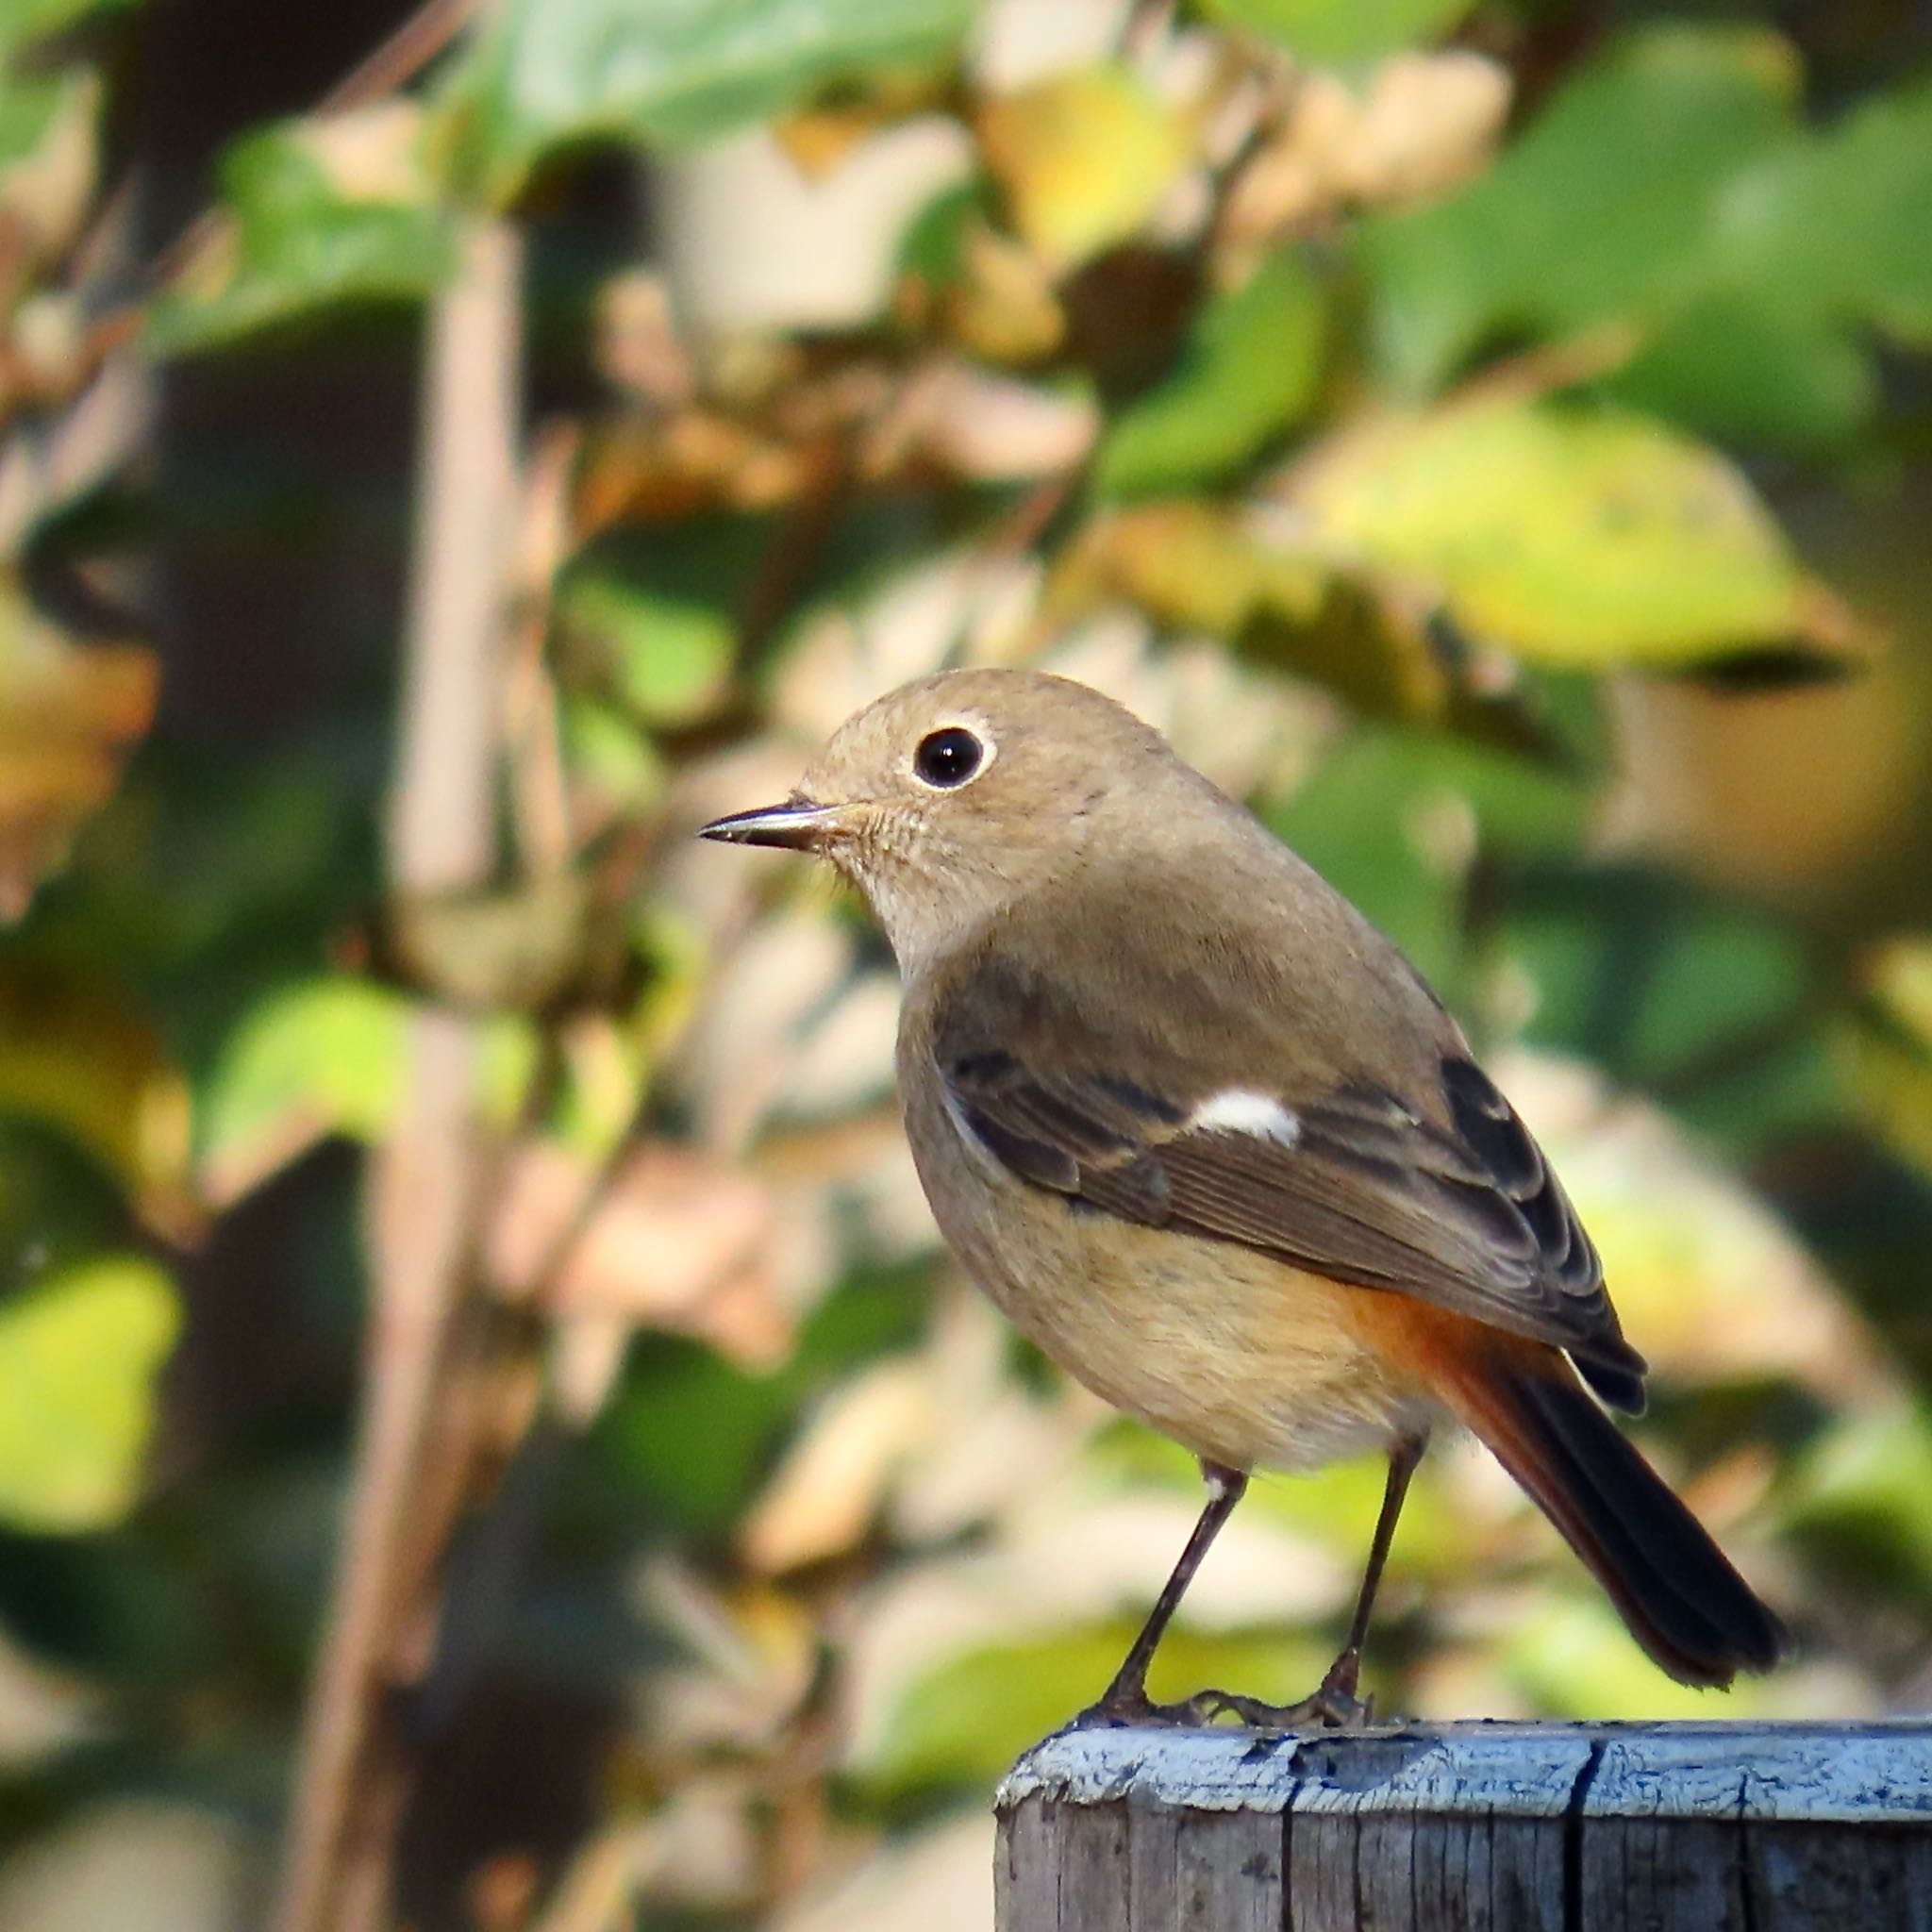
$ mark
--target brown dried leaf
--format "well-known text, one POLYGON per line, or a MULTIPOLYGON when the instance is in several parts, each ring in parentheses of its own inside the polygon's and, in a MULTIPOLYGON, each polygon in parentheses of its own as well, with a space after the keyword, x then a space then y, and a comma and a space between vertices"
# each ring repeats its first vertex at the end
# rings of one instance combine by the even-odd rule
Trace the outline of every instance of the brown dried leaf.
POLYGON ((1040 360, 1058 349, 1065 333, 1065 318, 1046 266, 1022 243, 978 221, 970 225, 962 242, 960 280, 947 291, 942 319, 946 330, 967 349, 992 361, 1012 365, 1040 360))
POLYGON ((575 1226, 596 1183, 590 1164, 551 1144, 528 1145, 509 1160, 488 1237, 487 1258, 492 1277, 512 1300, 542 1293, 544 1312, 561 1318, 601 1318, 693 1335, 742 1361, 763 1366, 782 1357, 791 1341, 791 1323, 775 1299, 768 1249, 774 1224, 769 1197, 757 1181, 684 1148, 653 1141, 625 1157, 579 1231, 575 1226))
POLYGON ((62 862, 76 830, 112 793, 127 753, 150 724, 158 690, 158 667, 153 653, 139 645, 75 644, 32 610, 15 582, 0 576, 0 921, 23 915, 40 880, 62 862))
POLYGON ((939 1410, 929 1364, 914 1361, 883 1363, 835 1392, 792 1448, 740 1530, 740 1546, 747 1561, 759 1572, 777 1574, 843 1554, 861 1541, 879 1514, 895 1475, 932 1440, 939 1410))
POLYGON ((1509 104, 1510 77, 1498 63, 1466 49, 1398 55, 1378 66, 1365 92, 1358 92, 1335 74, 1318 71, 1303 75, 1286 124, 1243 168, 1230 190, 1223 220, 1223 236, 1239 247, 1263 247, 1345 207, 1398 206, 1444 192, 1481 167, 1501 131, 1509 104))
POLYGON ((965 363, 949 361, 936 366, 911 390, 862 462, 871 474, 888 474, 921 455, 956 476, 985 482, 1023 480, 1063 474, 1084 459, 1098 434, 1099 416, 1091 400, 1059 393, 965 363))
POLYGON ((598 368, 608 381, 662 409, 688 406, 695 397, 697 377, 691 352, 679 335, 663 275, 638 269, 616 275, 605 284, 598 297, 596 318, 596 354, 598 368))
POLYGON ((588 536, 622 522, 675 520, 720 508, 753 510, 775 507, 797 497, 815 467, 813 458, 723 414, 693 408, 672 416, 646 416, 619 425, 589 441, 575 492, 575 526, 588 536))

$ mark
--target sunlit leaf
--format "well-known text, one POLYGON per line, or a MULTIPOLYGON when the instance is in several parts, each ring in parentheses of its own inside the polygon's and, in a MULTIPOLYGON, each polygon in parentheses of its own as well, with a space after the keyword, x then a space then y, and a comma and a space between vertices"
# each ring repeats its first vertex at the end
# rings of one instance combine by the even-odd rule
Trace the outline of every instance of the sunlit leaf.
MULTIPOLYGON (((967 1653, 941 1663, 904 1697, 874 1759, 860 1767, 865 1783, 889 1792, 909 1792, 954 1784, 981 1787, 1000 1775, 1024 1748, 1060 1725, 1105 1690, 1134 1635, 1133 1626, 1108 1624, 967 1653)), ((1183 1626, 1171 1630, 1157 1655, 1149 1684, 1155 1698, 1183 1697, 1208 1685, 1229 1685, 1264 1699, 1290 1701, 1309 1691, 1329 1659, 1317 1641, 1300 1633, 1256 1635, 1207 1633, 1183 1626)))
POLYGON ((358 115, 323 123, 291 124, 248 136, 229 150, 222 165, 223 210, 233 225, 223 244, 210 250, 152 311, 148 340, 159 354, 205 350, 338 304, 421 300, 436 289, 455 260, 447 217, 435 199, 423 154, 420 115, 408 103, 390 103, 358 115))
MULTIPOLYGON (((378 1141, 392 1125, 404 1095, 413 1000, 392 987, 352 977, 328 977, 278 987, 250 1009, 228 1037, 196 1106, 195 1137, 203 1192, 217 1206, 226 1206, 324 1139, 337 1135, 366 1142, 378 1141)), ((492 1119, 508 1120, 529 1078, 536 1053, 529 1023, 513 1011, 492 1013, 481 1023, 480 1104, 492 1119)), ((487 972, 491 962, 482 959, 472 970, 487 972)))
POLYGON ((1096 458, 1093 485, 1101 495, 1118 497, 1185 490, 1238 468, 1303 415, 1313 401, 1321 371, 1325 318, 1320 285, 1294 252, 1285 252, 1265 262, 1243 286, 1211 304, 1201 316, 1173 374, 1115 419, 1096 458))
POLYGON ((149 650, 132 645, 83 644, 70 641, 34 613, 12 580, 0 574, 0 920, 23 913, 40 879, 63 861, 75 830, 111 795, 127 752, 148 728, 158 692, 158 665, 149 650))
MULTIPOLYGON (((1709 1691, 1677 1684, 1659 1672, 1634 1641, 1605 1597, 1581 1593, 1581 1589, 1546 1602, 1510 1629, 1499 1659, 1505 1672, 1538 1710, 1581 1722, 1709 1718, 1712 1703, 1709 1691)), ((1742 1677, 1724 1701, 1724 1716, 1743 1718, 1774 1707, 1775 1688, 1753 1677, 1742 1677)))
POLYGON ((1224 638, 1252 659, 1322 684, 1368 715, 1449 725, 1459 732, 1525 751, 1544 750, 1537 724, 1515 704, 1506 683, 1475 684, 1458 641, 1443 633, 1428 602, 1412 589, 1338 565, 1322 552, 1306 519, 1257 515, 1195 498, 1136 505, 1093 518, 1056 564, 1042 611, 1047 625, 1061 625, 1116 597, 1136 605, 1163 628, 1224 638))
POLYGON ((1296 58, 1310 61, 1345 62, 1363 60, 1435 37, 1469 10, 1474 0, 1203 0, 1203 8, 1210 17, 1267 35, 1283 42, 1296 58))
POLYGON ((599 140, 679 145, 704 142, 776 114, 812 90, 849 75, 935 63, 950 55, 973 21, 977 0, 511 0, 496 11, 453 87, 467 162, 494 194, 511 193, 541 156, 564 144, 599 140))
POLYGON ((1921 938, 1898 938, 1875 949, 1867 963, 1866 981, 1890 1016, 1932 1054, 1932 940, 1921 938))
POLYGON ((405 996, 363 980, 319 979, 279 990, 256 1006, 229 1038, 199 1109, 197 1125, 205 1191, 217 1204, 233 1200, 318 1140, 338 1132, 360 1140, 376 1140, 388 1128, 401 1101, 408 1010, 405 996))
POLYGON ((1082 261, 1140 230, 1177 175, 1188 153, 1185 133, 1176 115, 1132 69, 1109 65, 1061 75, 990 102, 981 113, 980 133, 989 167, 1003 189, 1021 236, 1050 263, 1063 268, 1082 261))
POLYGON ((140 1491, 143 1450, 151 1425, 155 1377, 174 1343, 179 1319, 175 1290, 161 1270, 139 1257, 118 1256, 75 1266, 0 1305, 0 1519, 17 1529, 72 1534, 107 1527, 124 1516, 140 1491))
POLYGON ((1321 529, 1331 555, 1407 577, 1439 596, 1461 629, 1535 660, 1557 665, 1687 664, 1756 646, 1810 647, 1826 658, 1849 648, 1849 620, 1805 576, 1774 520, 1740 472, 1717 453, 1638 415, 1485 397, 1425 414, 1391 416, 1344 432, 1310 460, 1291 494, 1321 529))
POLYGON ((648 1141, 627 1153, 607 1174, 557 1144, 532 1144, 507 1162, 485 1242, 491 1277, 514 1299, 541 1293, 546 1316, 593 1316, 627 1327, 643 1325, 699 1336, 739 1362, 768 1367, 785 1358, 792 1324, 776 1301, 772 1258, 772 1204, 765 1191, 753 1180, 665 1141, 648 1141))

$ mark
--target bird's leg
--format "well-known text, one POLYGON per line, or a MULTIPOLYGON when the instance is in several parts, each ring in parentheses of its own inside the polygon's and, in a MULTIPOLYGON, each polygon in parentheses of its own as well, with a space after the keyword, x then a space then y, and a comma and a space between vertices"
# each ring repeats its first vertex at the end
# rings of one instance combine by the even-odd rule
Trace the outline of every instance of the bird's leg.
POLYGON ((1401 1439, 1391 1448, 1385 1494, 1345 1644, 1313 1694, 1291 1706, 1273 1706, 1238 1694, 1208 1690, 1188 1701, 1207 1717, 1227 1714, 1257 1727, 1291 1729, 1312 1723, 1343 1727, 1367 1724, 1373 1716, 1373 1700, 1357 1697, 1361 1655, 1375 1598, 1410 1479, 1427 1445, 1425 1433, 1401 1439))
POLYGON ((1157 1706, 1147 1698, 1146 1676, 1154 1654, 1187 1589, 1216 1537, 1246 1490, 1246 1474, 1203 1459, 1202 1468, 1209 1497, 1174 1567, 1145 1623, 1101 1700, 1074 1721, 1074 1728, 1103 1724, 1194 1724, 1205 1722, 1207 1713, 1196 1709, 1194 1699, 1181 1705, 1157 1706))

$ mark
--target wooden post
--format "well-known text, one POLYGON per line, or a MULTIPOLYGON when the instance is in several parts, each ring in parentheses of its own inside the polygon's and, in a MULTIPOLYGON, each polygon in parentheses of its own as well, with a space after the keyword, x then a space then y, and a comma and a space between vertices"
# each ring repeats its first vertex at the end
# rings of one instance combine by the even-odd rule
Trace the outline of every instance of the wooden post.
POLYGON ((1101 1730, 1055 1736, 1021 1759, 998 1793, 997 1932, 1932 1932, 1932 1719, 1854 1724, 1685 1723, 1589 1726, 1512 1723, 1390 1726, 1361 1733, 1303 1736, 1200 1731, 1101 1730))

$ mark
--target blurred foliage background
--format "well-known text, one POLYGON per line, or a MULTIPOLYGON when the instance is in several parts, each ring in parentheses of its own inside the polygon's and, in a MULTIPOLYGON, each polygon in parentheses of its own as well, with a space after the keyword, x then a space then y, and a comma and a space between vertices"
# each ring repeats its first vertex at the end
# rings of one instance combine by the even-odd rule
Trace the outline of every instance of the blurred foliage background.
MULTIPOLYGON (((693 845, 703 817, 777 796, 851 708, 941 661, 1043 662, 1121 695, 1360 901, 1449 995, 1565 1174, 1657 1379, 1641 1438, 1800 1631, 1801 1661, 1719 1706, 1659 1678, 1499 1471, 1457 1448, 1432 1457, 1398 1542, 1368 1673, 1387 1708, 1437 1715, 1873 1714, 1932 1700, 1932 25, 1910 0, 437 0, 268 9, 239 0, 6 0, 0 10, 0 1924, 72 1928, 980 1928, 990 1924, 988 1787, 1015 1751, 1098 1692, 1198 1507, 1190 1465, 1026 1357, 937 1251, 893 1113, 891 965, 852 908, 802 869, 693 845)), ((1299 1694, 1329 1654, 1381 1481, 1367 1466, 1258 1485, 1198 1584, 1155 1684, 1299 1694)))

